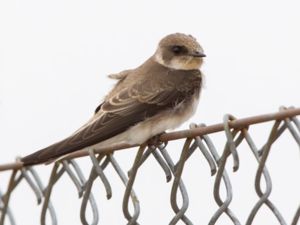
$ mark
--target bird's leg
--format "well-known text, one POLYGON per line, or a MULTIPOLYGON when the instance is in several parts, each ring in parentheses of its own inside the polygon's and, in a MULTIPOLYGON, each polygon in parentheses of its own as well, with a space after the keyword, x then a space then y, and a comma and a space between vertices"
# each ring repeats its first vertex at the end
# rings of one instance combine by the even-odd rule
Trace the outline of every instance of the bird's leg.
POLYGON ((156 135, 150 138, 147 142, 148 146, 156 146, 156 147, 163 143, 160 139, 160 136, 166 133, 167 132, 163 132, 161 133, 156 135))

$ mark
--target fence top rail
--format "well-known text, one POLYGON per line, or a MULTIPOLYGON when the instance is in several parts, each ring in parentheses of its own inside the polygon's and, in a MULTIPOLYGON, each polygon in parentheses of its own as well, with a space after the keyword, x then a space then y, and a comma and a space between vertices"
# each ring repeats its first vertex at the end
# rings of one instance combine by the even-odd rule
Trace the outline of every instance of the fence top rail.
MULTIPOLYGON (((278 112, 265 114, 233 120, 229 122, 229 127, 236 129, 241 129, 253 124, 268 122, 274 120, 281 120, 299 115, 300 115, 300 108, 287 108, 278 112)), ((162 142, 186 138, 191 138, 207 134, 219 132, 224 130, 224 123, 219 123, 217 124, 209 125, 209 126, 193 128, 193 129, 177 131, 163 134, 159 137, 162 142)), ((106 147, 99 148, 94 150, 95 153, 108 153, 114 151, 125 149, 133 147, 137 147, 138 145, 121 144, 117 144, 106 147)), ((10 163, 0 165, 0 171, 13 170, 19 169, 23 167, 23 163, 19 161, 10 163)), ((80 150, 67 155, 63 160, 77 158, 89 155, 87 148, 80 150)))

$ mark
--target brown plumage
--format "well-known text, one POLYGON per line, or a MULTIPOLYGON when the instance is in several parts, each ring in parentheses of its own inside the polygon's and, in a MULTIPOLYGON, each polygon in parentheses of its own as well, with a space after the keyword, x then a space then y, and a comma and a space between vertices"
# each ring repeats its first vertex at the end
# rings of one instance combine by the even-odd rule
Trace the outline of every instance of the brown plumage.
POLYGON ((118 80, 117 84, 105 98, 102 104, 97 108, 93 117, 81 128, 69 137, 48 147, 22 158, 24 165, 31 165, 46 162, 80 149, 90 146, 96 146, 121 142, 133 144, 140 144, 144 142, 152 136, 162 132, 166 129, 173 128, 179 125, 192 115, 199 96, 201 85, 201 73, 199 69, 202 63, 203 51, 199 44, 190 36, 179 34, 174 34, 168 36, 161 41, 156 53, 138 68, 131 70, 127 70, 117 74, 110 75, 111 78, 118 80), (183 53, 174 50, 175 46, 182 48, 183 53), (180 62, 183 69, 174 69, 172 65, 179 67, 180 62), (135 136, 131 134, 138 131, 139 135, 135 136))

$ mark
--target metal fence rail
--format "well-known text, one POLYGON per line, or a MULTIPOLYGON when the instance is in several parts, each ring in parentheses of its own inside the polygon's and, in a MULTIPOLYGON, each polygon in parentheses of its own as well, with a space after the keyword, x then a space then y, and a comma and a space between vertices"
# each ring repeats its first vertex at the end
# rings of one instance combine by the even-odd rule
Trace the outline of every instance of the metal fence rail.
MULTIPOLYGON (((96 179, 100 179, 105 189, 107 198, 110 199, 112 195, 112 188, 108 177, 104 172, 107 166, 111 165, 125 186, 122 205, 123 213, 129 224, 138 224, 140 209, 139 201, 133 188, 135 179, 140 166, 152 155, 157 161, 165 175, 168 183, 172 181, 170 197, 170 205, 175 214, 168 224, 174 225, 180 222, 184 224, 194 224, 185 214, 190 204, 186 186, 182 178, 185 165, 192 154, 199 149, 210 167, 211 175, 215 177, 213 195, 218 208, 211 218, 208 224, 212 225, 217 223, 222 215, 226 215, 231 220, 232 224, 241 225, 239 217, 229 208, 233 197, 230 177, 225 168, 229 157, 233 158, 233 170, 237 172, 240 164, 238 150, 241 143, 246 143, 256 160, 258 165, 255 178, 255 190, 259 198, 249 213, 245 225, 251 225, 263 205, 268 207, 278 222, 278 224, 284 225, 288 224, 295 225, 300 223, 300 203, 295 212, 292 220, 287 222, 270 198, 272 187, 271 177, 266 165, 273 144, 286 132, 290 133, 300 149, 300 123, 297 117, 300 113, 300 108, 287 108, 281 107, 279 112, 241 119, 237 119, 231 115, 224 115, 223 123, 209 126, 202 124, 191 124, 189 130, 175 132, 164 134, 160 137, 160 142, 154 145, 146 145, 139 146, 132 166, 128 174, 123 170, 115 156, 117 150, 129 148, 135 146, 118 145, 100 149, 91 149, 78 151, 51 165, 52 169, 48 184, 44 186, 38 174, 36 167, 23 167, 19 161, 10 164, 0 165, 0 171, 11 171, 10 179, 7 184, 0 182, 0 190, 6 188, 5 192, 0 192, 0 225, 8 224, 15 225, 16 223, 13 214, 13 205, 9 204, 10 197, 22 182, 28 184, 36 196, 38 203, 42 205, 40 220, 41 225, 46 225, 46 214, 49 213, 53 225, 58 224, 59 218, 56 217, 55 208, 50 200, 53 187, 63 175, 69 176, 77 189, 81 199, 80 218, 83 225, 99 223, 99 212, 96 200, 92 193, 96 179), (269 121, 275 121, 266 141, 260 148, 256 145, 249 131, 250 126, 269 121), (185 139, 179 160, 174 161, 168 151, 168 142, 179 139, 185 139), (209 135, 216 132, 225 132, 226 140, 222 154, 218 154, 215 145, 209 135), (89 175, 86 179, 75 158, 89 155, 92 165, 89 175), (86 212, 88 203, 92 210, 92 219, 86 219, 86 212), (221 196, 221 183, 226 188, 226 198, 221 196), (131 211, 129 205, 133 206, 131 211)), ((293 178, 299 182, 300 176, 293 178)))

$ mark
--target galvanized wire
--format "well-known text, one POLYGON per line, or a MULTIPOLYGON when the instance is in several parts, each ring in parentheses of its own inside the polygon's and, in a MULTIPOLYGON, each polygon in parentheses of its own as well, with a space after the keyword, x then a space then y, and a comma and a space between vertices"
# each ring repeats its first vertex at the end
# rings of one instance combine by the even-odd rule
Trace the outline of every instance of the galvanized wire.
MULTIPOLYGON (((35 196, 38 204, 42 204, 42 209, 40 217, 40 224, 46 225, 46 217, 48 212, 52 225, 58 224, 59 219, 56 215, 55 208, 50 200, 56 184, 64 174, 71 179, 81 201, 80 216, 81 223, 85 225, 95 225, 101 223, 97 201, 94 197, 92 192, 99 192, 101 187, 94 185, 96 179, 100 180, 108 200, 113 196, 113 188, 110 183, 111 173, 107 175, 106 170, 107 166, 111 165, 116 174, 121 180, 125 186, 122 204, 123 214, 129 225, 137 225, 141 211, 141 205, 134 188, 135 179, 139 176, 140 167, 152 156, 157 162, 168 182, 172 181, 170 193, 170 206, 174 213, 168 224, 175 225, 180 222, 189 225, 193 224, 192 220, 186 215, 189 207, 189 197, 183 174, 185 167, 191 157, 199 150, 207 162, 214 180, 213 196, 218 209, 212 214, 208 224, 212 225, 220 223, 222 214, 227 216, 233 225, 241 225, 237 212, 233 212, 231 205, 234 193, 229 174, 226 169, 229 165, 228 158, 232 156, 233 160, 233 171, 237 172, 241 163, 239 157, 239 147, 241 143, 246 143, 258 164, 254 184, 258 199, 250 211, 244 224, 251 225, 264 205, 268 208, 279 224, 284 225, 289 224, 279 210, 271 200, 272 184, 271 176, 267 167, 267 162, 274 143, 285 133, 289 133, 300 149, 300 123, 297 117, 300 113, 300 109, 280 107, 280 111, 276 113, 240 119, 228 114, 224 116, 223 123, 209 126, 202 124, 191 124, 189 130, 163 134, 155 140, 140 146, 133 161, 131 169, 126 174, 115 156, 117 150, 134 146, 124 145, 107 147, 102 149, 93 149, 83 150, 72 154, 54 163, 46 188, 42 183, 37 171, 37 167, 23 167, 19 160, 12 164, 0 165, 0 172, 12 169, 5 193, 0 191, 0 225, 8 224, 17 225, 13 212, 13 206, 9 198, 23 181, 27 183, 35 196), (249 131, 254 124, 272 120, 275 121, 268 137, 264 144, 259 149, 249 131), (168 141, 185 138, 179 159, 175 161, 171 156, 168 141), (73 158, 89 155, 91 162, 91 167, 88 179, 85 178, 80 166, 73 158), (226 140, 222 154, 219 154, 213 140, 208 134, 224 131, 226 140), (90 206, 92 218, 86 219, 86 212, 88 202, 90 206), (220 194, 225 190, 226 194, 220 194)), ((291 221, 291 225, 299 225, 300 215, 300 203, 291 221)), ((0 183, 0 187, 3 191, 5 184, 0 183)))

